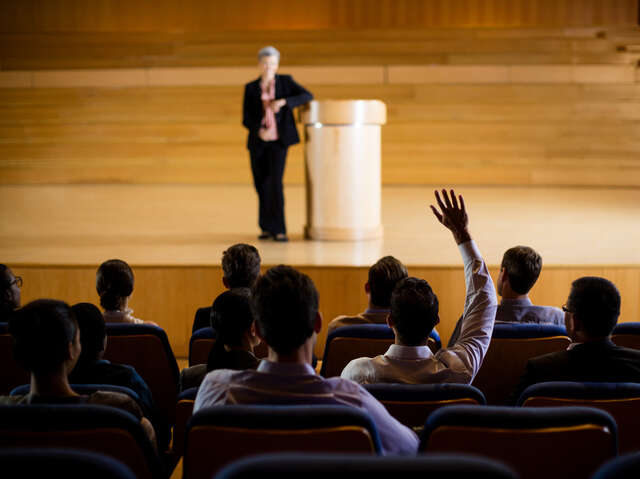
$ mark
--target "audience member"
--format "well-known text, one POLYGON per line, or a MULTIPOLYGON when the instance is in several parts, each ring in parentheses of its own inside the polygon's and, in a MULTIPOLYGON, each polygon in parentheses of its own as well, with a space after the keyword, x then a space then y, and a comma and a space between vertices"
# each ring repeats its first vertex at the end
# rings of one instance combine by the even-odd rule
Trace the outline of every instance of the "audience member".
POLYGON ((380 434, 383 453, 397 453, 412 454, 417 450, 418 440, 414 432, 394 419, 381 404, 362 387, 350 381, 339 378, 326 379, 316 374, 311 364, 314 345, 322 324, 318 303, 318 293, 311 279, 307 276, 288 266, 280 265, 270 269, 256 281, 252 297, 252 305, 258 328, 258 335, 268 344, 268 358, 261 361, 257 370, 234 371, 226 369, 212 371, 205 378, 196 396, 194 412, 213 405, 238 404, 335 404, 350 405, 361 409, 370 414, 380 434))
POLYGON ((9 330, 15 342, 15 354, 17 361, 31 373, 31 386, 29 394, 22 396, 0 396, 0 404, 33 404, 37 403, 86 404, 106 405, 122 409, 138 417, 155 448, 155 435, 152 425, 144 416, 138 404, 127 395, 112 392, 98 391, 90 395, 79 395, 72 390, 68 381, 68 375, 73 369, 81 353, 80 333, 73 311, 66 303, 54 300, 41 299, 30 303, 15 312, 9 323, 9 330))
MULTIPOLYGON (((258 250, 253 246, 248 244, 240 243, 231 246, 223 252, 221 263, 223 272, 222 282, 227 289, 240 288, 251 288, 260 274, 261 259, 258 250)), ((202 328, 210 326, 211 307, 204 307, 197 310, 194 321, 192 332, 202 328)))
POLYGON ((466 295, 462 320, 460 339, 453 347, 442 349, 433 354, 427 344, 428 336, 439 320, 439 300, 427 282, 417 278, 409 277, 402 280, 396 285, 391 297, 391 310, 387 321, 395 334, 395 341, 384 355, 373 358, 359 358, 351 361, 342 372, 342 377, 363 384, 384 382, 417 384, 450 382, 470 383, 479 369, 489 346, 497 304, 496 293, 486 265, 468 230, 468 218, 462 196, 457 200, 452 189, 450 196, 443 189, 443 201, 437 191, 436 197, 441 213, 434 206, 430 206, 438 220, 452 232, 463 259, 466 288, 466 295))
POLYGON ((606 279, 598 277, 583 277, 573 281, 566 305, 563 307, 567 332, 573 341, 566 350, 551 353, 533 358, 528 361, 519 385, 511 399, 515 403, 522 392, 531 384, 550 381, 602 382, 640 382, 640 351, 615 345, 611 340, 611 334, 617 322, 620 312, 621 298, 618 290, 614 284, 606 279))
POLYGON ((247 288, 237 288, 224 292, 215 299, 211 308, 211 318, 210 323, 217 334, 214 345, 209 355, 207 364, 198 364, 182 370, 180 377, 180 386, 181 390, 199 386, 208 372, 218 369, 225 369, 240 370, 257 368, 259 361, 253 353, 253 348, 258 345, 260 341, 256 334, 254 319, 250 304, 251 290, 247 288))
POLYGON ((0 283, 2 290, 2 294, 0 300, 0 322, 8 322, 10 316, 13 311, 20 307, 21 303, 21 296, 22 278, 19 276, 15 276, 10 268, 4 264, 0 264, 0 283))
POLYGON ((392 290, 398 282, 408 276, 406 267, 398 260, 392 256, 384 256, 368 269, 368 280, 364 285, 364 289, 368 299, 368 307, 364 312, 354 316, 339 316, 331 321, 328 326, 328 334, 339 327, 352 325, 365 324, 385 324, 390 310, 390 303, 392 290))
MULTIPOLYGON (((497 290, 502 299, 497 309, 496 322, 507 322, 564 325, 564 314, 559 308, 548 306, 541 306, 533 305, 528 295, 538 278, 542 268, 542 258, 535 250, 526 246, 516 246, 509 249, 504 253, 497 283, 497 290)), ((453 345, 458 339, 460 331, 460 322, 459 320, 449 341, 449 346, 453 345)))
POLYGON ((143 379, 132 366, 112 363, 103 358, 108 344, 104 319, 101 312, 95 305, 88 303, 78 303, 71 307, 76 319, 80 332, 81 353, 75 366, 68 377, 70 384, 101 384, 122 386, 130 389, 138 394, 144 415, 151 419, 155 429, 159 447, 163 450, 167 449, 170 439, 170 432, 168 423, 156 410, 151 391, 143 379))
POLYGON ((100 304, 104 310, 104 318, 105 322, 109 323, 156 324, 148 321, 146 322, 133 316, 133 310, 129 308, 128 303, 134 287, 134 275, 132 270, 126 262, 118 259, 111 259, 101 264, 98 269, 96 275, 96 289, 100 299, 100 304))

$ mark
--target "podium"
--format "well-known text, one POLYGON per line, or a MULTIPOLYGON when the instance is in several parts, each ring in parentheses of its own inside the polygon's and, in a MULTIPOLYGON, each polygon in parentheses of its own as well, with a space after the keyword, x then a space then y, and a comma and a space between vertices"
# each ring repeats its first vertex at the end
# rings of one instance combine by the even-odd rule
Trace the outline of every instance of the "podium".
POLYGON ((386 124, 386 105, 377 100, 329 100, 310 102, 301 113, 305 131, 305 158, 307 222, 305 228, 305 238, 318 240, 353 241, 380 238, 383 232, 381 221, 381 125, 386 124))

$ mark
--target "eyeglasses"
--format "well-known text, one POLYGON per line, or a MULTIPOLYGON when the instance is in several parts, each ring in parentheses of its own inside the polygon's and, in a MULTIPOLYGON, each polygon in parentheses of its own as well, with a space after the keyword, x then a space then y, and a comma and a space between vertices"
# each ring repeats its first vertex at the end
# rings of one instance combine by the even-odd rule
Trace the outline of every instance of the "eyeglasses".
POLYGON ((561 307, 563 312, 568 313, 569 313, 573 314, 574 312, 568 308, 566 304, 561 307))
POLYGON ((15 276, 13 281, 9 283, 9 286, 16 285, 20 288, 21 288, 23 284, 23 280, 22 277, 18 276, 15 276))

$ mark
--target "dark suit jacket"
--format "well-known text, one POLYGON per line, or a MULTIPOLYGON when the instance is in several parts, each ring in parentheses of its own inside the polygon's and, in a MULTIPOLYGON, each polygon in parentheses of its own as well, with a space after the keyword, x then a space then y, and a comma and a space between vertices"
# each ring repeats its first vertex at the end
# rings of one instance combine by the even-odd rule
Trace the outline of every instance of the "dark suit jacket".
POLYGON ((615 345, 611 340, 590 342, 579 344, 568 350, 560 351, 536 357, 529 360, 519 385, 511 399, 512 404, 516 402, 520 395, 528 386, 536 383, 552 381, 597 382, 633 382, 640 383, 640 351, 615 345))
MULTIPOLYGON (((275 99, 286 98, 286 103, 276 115, 276 119, 279 141, 285 146, 289 146, 300 142, 293 115, 293 108, 311 101, 313 97, 311 93, 295 82, 290 75, 275 75, 275 99)), ((243 108, 243 124, 249 131, 247 146, 250 149, 259 143, 258 133, 263 116, 263 110, 261 97, 260 78, 245 85, 243 108)))

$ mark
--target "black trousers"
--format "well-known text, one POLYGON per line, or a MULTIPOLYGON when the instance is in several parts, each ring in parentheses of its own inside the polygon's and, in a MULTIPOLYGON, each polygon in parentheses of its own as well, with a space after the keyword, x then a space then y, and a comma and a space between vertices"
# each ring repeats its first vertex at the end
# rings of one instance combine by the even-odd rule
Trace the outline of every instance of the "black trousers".
POLYGON ((267 142, 260 140, 257 144, 249 148, 254 184, 259 200, 259 226, 261 230, 273 234, 286 234, 286 229, 284 213, 284 198, 282 181, 285 167, 287 148, 277 141, 267 142))

